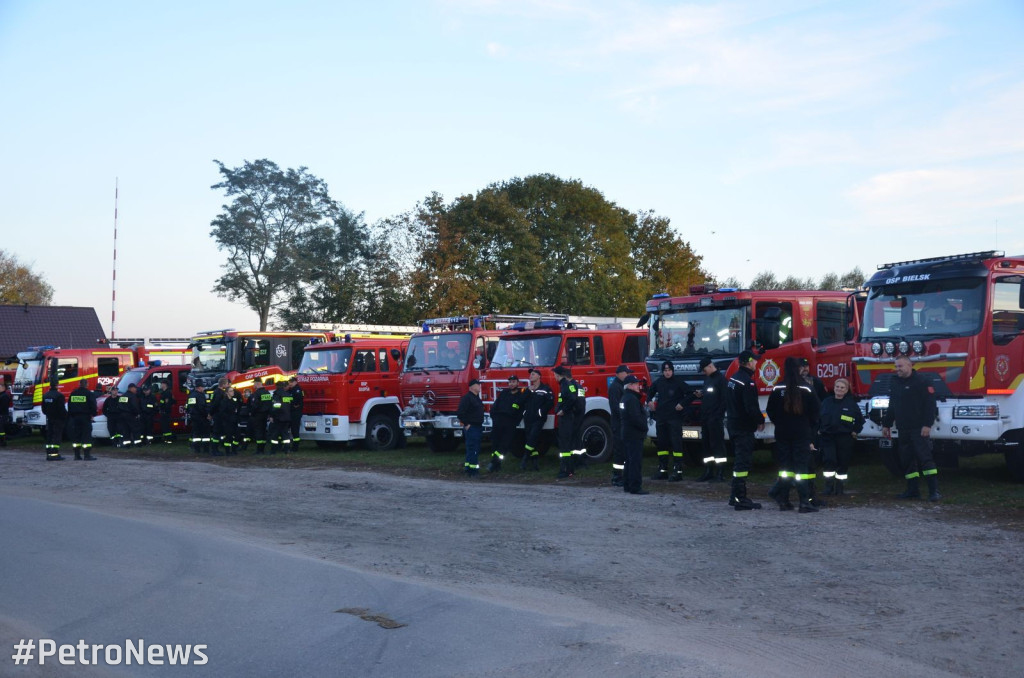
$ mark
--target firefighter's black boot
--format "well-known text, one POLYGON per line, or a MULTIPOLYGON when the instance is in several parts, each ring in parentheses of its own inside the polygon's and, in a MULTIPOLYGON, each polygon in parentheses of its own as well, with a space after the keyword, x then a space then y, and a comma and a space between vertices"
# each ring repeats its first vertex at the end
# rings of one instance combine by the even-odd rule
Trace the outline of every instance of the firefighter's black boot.
POLYGON ((520 471, 526 471, 530 454, 528 450, 524 452, 520 462, 520 471))
POLYGON ((715 476, 711 482, 725 482, 724 473, 724 464, 715 463, 715 476))
POLYGON ((826 496, 832 496, 837 494, 836 489, 836 481, 833 477, 829 477, 825 479, 824 487, 825 485, 823 494, 826 496))
POLYGON ((840 496, 844 494, 844 481, 837 479, 835 480, 834 493, 836 496, 840 496))
POLYGON ((86 450, 84 456, 84 460, 94 460, 97 459, 93 456, 92 456, 89 450, 86 450))
POLYGON ((681 481, 683 477, 681 463, 679 462, 674 462, 672 468, 670 475, 668 477, 668 481, 672 482, 676 482, 681 481))
POLYGON ((732 482, 732 490, 729 504, 733 506, 736 511, 761 509, 762 505, 749 499, 747 495, 746 481, 742 478, 734 478, 732 482))
POLYGON ((565 479, 571 477, 572 474, 570 469, 569 464, 568 458, 562 457, 560 461, 560 466, 559 471, 556 477, 559 479, 565 479))
POLYGON ((667 480, 669 476, 668 467, 668 457, 664 455, 658 456, 658 463, 659 467, 656 473, 650 477, 653 480, 667 480))
POLYGON ((487 468, 488 472, 497 472, 501 471, 502 465, 502 456, 496 451, 492 453, 490 462, 487 468))
POLYGON ((799 504, 798 513, 807 513, 818 512, 819 508, 814 504, 809 480, 801 480, 796 483, 799 497, 799 504))
POLYGON ((816 491, 816 480, 812 478, 805 481, 807 484, 809 499, 809 503, 818 508, 826 507, 827 503, 823 500, 817 498, 816 491))
POLYGON ((928 487, 928 500, 935 503, 941 499, 941 495, 938 490, 937 476, 933 474, 926 476, 926 480, 928 487))
POLYGON ((712 461, 704 464, 703 474, 696 479, 697 482, 706 482, 711 481, 714 475, 715 471, 715 465, 712 461))
POLYGON ((907 486, 904 492, 898 495, 897 498, 904 499, 920 499, 919 481, 917 477, 913 478, 907 479, 907 486))
POLYGON ((794 509, 789 500, 790 486, 788 479, 779 478, 768 492, 769 497, 774 500, 782 511, 794 509))
POLYGON ((616 468, 613 472, 610 482, 611 486, 622 487, 624 482, 622 472, 616 468))
POLYGON ((539 454, 534 453, 530 455, 531 469, 533 471, 540 471, 539 462, 539 454))

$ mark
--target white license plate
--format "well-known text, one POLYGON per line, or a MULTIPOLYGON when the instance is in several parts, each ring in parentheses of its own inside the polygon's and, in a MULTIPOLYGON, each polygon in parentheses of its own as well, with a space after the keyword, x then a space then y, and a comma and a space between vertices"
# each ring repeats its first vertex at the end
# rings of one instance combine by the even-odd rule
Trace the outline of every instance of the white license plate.
POLYGON ((304 424, 304 429, 307 431, 316 431, 317 427, 316 421, 305 421, 304 424))
POLYGON ((683 429, 682 434, 683 439, 701 439, 701 431, 698 429, 683 429))

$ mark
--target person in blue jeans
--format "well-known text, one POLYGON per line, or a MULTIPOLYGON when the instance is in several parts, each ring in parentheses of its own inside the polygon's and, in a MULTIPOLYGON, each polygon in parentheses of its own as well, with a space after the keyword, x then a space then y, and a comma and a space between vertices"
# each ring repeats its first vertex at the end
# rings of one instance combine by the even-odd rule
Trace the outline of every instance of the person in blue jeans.
POLYGON ((470 477, 477 476, 479 472, 479 455, 481 447, 484 417, 484 407, 480 397, 481 385, 479 380, 474 379, 469 382, 468 392, 462 397, 455 415, 462 425, 466 448, 464 471, 470 477))

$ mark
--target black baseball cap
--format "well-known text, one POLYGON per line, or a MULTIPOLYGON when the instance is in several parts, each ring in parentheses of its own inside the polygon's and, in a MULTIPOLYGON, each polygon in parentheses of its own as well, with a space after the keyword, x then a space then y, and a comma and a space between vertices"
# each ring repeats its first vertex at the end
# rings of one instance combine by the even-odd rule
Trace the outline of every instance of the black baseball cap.
POLYGON ((626 377, 624 381, 624 385, 627 385, 635 383, 639 383, 641 381, 634 375, 630 374, 630 375, 626 377))
POLYGON ((633 372, 627 365, 623 364, 616 367, 615 373, 618 374, 623 372, 631 374, 633 372))
POLYGON ((802 357, 798 359, 798 361, 799 365, 804 366, 809 366, 809 362, 807 358, 803 357, 802 357))
POLYGON ((757 358, 754 353, 748 350, 744 350, 739 354, 738 359, 739 364, 743 365, 757 358))
POLYGON ((518 376, 514 374, 508 376, 507 380, 510 381, 517 381, 518 383, 519 379, 518 376))
POLYGON ((699 370, 703 370, 709 365, 713 362, 711 358, 706 356, 700 360, 699 365, 699 370))
POLYGON ((472 387, 473 385, 477 385, 481 383, 478 379, 472 379, 471 381, 470 379, 469 386, 472 387))

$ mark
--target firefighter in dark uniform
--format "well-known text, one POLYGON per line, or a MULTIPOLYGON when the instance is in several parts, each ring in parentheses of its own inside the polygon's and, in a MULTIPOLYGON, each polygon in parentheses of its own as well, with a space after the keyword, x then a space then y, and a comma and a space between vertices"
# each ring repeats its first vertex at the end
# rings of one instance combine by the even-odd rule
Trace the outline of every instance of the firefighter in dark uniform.
POLYGON ((172 423, 172 417, 176 404, 170 383, 162 382, 159 385, 159 390, 158 413, 162 439, 164 443, 169 444, 174 443, 174 435, 172 423))
POLYGON ((67 412, 64 395, 59 391, 57 381, 52 381, 50 388, 42 398, 42 412, 47 418, 45 447, 47 461, 55 461, 64 459, 60 454, 60 447, 67 420, 67 412))
POLYGON ((291 416, 290 411, 292 399, 288 382, 280 382, 274 392, 272 401, 270 431, 269 437, 271 446, 269 454, 275 454, 278 449, 287 453, 291 445, 290 431, 291 427, 291 416))
POLYGON ((96 395, 87 387, 88 381, 82 378, 78 387, 70 395, 68 402, 68 410, 72 443, 76 460, 82 460, 84 455, 84 460, 92 460, 96 459, 91 455, 92 441, 92 418, 97 413, 96 395))
POLYGON ((220 442, 222 450, 225 456, 236 455, 240 443, 237 438, 238 430, 239 411, 241 406, 241 397, 232 386, 228 386, 224 392, 224 396, 219 403, 219 415, 221 427, 220 442))
POLYGON ((829 394, 822 380, 815 376, 811 375, 810 370, 810 364, 808 358, 799 358, 800 370, 801 378, 811 387, 819 402, 823 402, 829 394))
POLYGON ((621 419, 621 443, 624 450, 625 461, 623 479, 623 488, 625 492, 641 495, 649 493, 642 488, 642 467, 643 445, 648 431, 648 418, 639 397, 640 383, 637 377, 631 374, 624 379, 624 389, 621 400, 618 405, 621 419))
POLYGON ((539 458, 540 452, 538 448, 545 424, 554 402, 554 395, 550 388, 542 382, 540 372, 532 368, 529 372, 529 384, 528 395, 524 415, 524 426, 525 440, 524 453, 521 463, 521 469, 539 471, 539 458))
POLYGON ((256 454, 264 454, 268 431, 268 422, 273 406, 273 393, 266 387, 274 383, 273 378, 267 378, 251 396, 250 409, 250 417, 248 434, 256 443, 256 454))
POLYGON ((608 395, 612 434, 613 456, 611 485, 616 486, 623 486, 623 473, 625 466, 625 454, 622 431, 622 414, 619 406, 623 397, 625 380, 633 371, 625 364, 617 366, 615 376, 610 382, 608 388, 608 395))
POLYGON ((253 393, 251 389, 245 389, 240 396, 240 403, 238 411, 238 438, 242 452, 247 452, 249 444, 252 440, 250 433, 250 421, 252 414, 251 406, 253 402, 252 397, 253 393))
POLYGON ((746 482, 750 471, 755 441, 755 433, 764 429, 764 416, 760 409, 757 386, 754 377, 756 366, 756 359, 752 351, 742 351, 738 357, 739 369, 728 381, 727 399, 727 427, 734 449, 734 459, 732 485, 729 503, 736 510, 749 510, 762 508, 761 504, 748 499, 746 482))
POLYGON ((520 386, 518 376, 511 374, 508 378, 508 386, 500 390, 491 408, 492 431, 491 438, 494 448, 488 468, 489 472, 496 472, 501 470, 503 459, 512 452, 517 428, 523 417, 525 407, 529 395, 520 386))
POLYGON ((119 407, 119 393, 115 386, 110 386, 107 390, 105 399, 102 408, 102 413, 106 418, 111 443, 116 447, 121 447, 123 438, 119 407))
POLYGON ((555 368, 554 372, 559 382, 559 390, 554 411, 557 417, 557 437, 560 460, 560 466, 557 479, 574 477, 575 457, 585 454, 578 436, 585 404, 579 385, 572 377, 570 368, 564 365, 555 368))
POLYGON ((800 375, 798 358, 788 357, 785 361, 783 370, 784 383, 775 387, 768 400, 767 413, 775 427, 775 436, 779 468, 778 480, 769 491, 769 495, 778 505, 781 510, 793 510, 789 500, 790 490, 795 484, 799 497, 799 513, 818 512, 819 506, 812 495, 810 487, 811 441, 818 424, 820 406, 811 386, 807 385, 800 375))
POLYGON ((463 428, 466 449, 464 467, 464 471, 468 476, 473 477, 479 475, 479 454, 481 447, 484 417, 484 407, 480 397, 481 383, 476 379, 472 379, 469 383, 468 392, 462 396, 455 414, 463 428))
POLYGON ((300 430, 303 411, 304 399, 304 393, 298 381, 297 377, 293 376, 289 380, 289 387, 291 398, 292 396, 290 415, 291 450, 294 452, 298 451, 300 440, 300 430))
POLYGON ((674 367, 671 361, 665 361, 662 366, 662 376, 652 384, 648 392, 648 402, 655 401, 654 416, 656 424, 658 471, 653 479, 677 481, 682 480, 683 445, 682 434, 682 418, 684 406, 690 399, 691 392, 683 380, 675 376, 674 367), (672 462, 672 471, 669 475, 669 460, 671 456, 672 462))
POLYGON ((191 430, 191 447, 194 453, 198 455, 209 451, 210 437, 210 423, 207 408, 207 402, 204 385, 200 382, 196 382, 194 387, 188 394, 186 400, 186 411, 191 430))
POLYGON ((856 438, 864 426, 865 420, 854 396, 850 392, 849 382, 844 378, 840 378, 835 381, 834 395, 828 397, 822 404, 819 425, 819 439, 823 462, 826 495, 844 495, 844 485, 848 478, 848 469, 853 453, 856 438))
POLYGON ((154 441, 154 424, 158 408, 156 396, 153 394, 151 385, 147 383, 142 388, 139 396, 140 410, 141 434, 140 440, 142 444, 149 445, 154 441))
POLYGON ((703 387, 699 394, 701 398, 701 415, 704 473, 697 478, 697 482, 724 481, 724 468, 727 460, 724 436, 724 421, 726 410, 728 384, 724 376, 716 367, 710 357, 705 356, 699 363, 699 369, 705 376, 703 387))
POLYGON ((212 420, 211 427, 210 444, 213 456, 220 456, 220 450, 224 434, 226 406, 223 407, 227 389, 230 382, 225 376, 218 380, 217 387, 206 393, 208 412, 212 420))
POLYGON ((882 421, 883 433, 889 439, 894 423, 898 431, 898 455, 907 483, 906 490, 897 497, 907 499, 920 498, 919 480, 922 474, 927 482, 930 502, 942 499, 938 491, 937 470, 932 454, 931 427, 935 423, 937 410, 934 388, 914 369, 909 357, 901 356, 895 360, 895 376, 890 382, 890 402, 882 421))
POLYGON ((11 394, 2 378, 0 378, 0 446, 5 447, 7 446, 6 430, 10 420, 10 412, 13 402, 11 394))
POLYGON ((126 433, 125 441, 129 446, 140 445, 142 441, 141 403, 137 385, 133 383, 128 386, 128 391, 118 397, 118 410, 120 414, 122 425, 122 430, 126 433))

